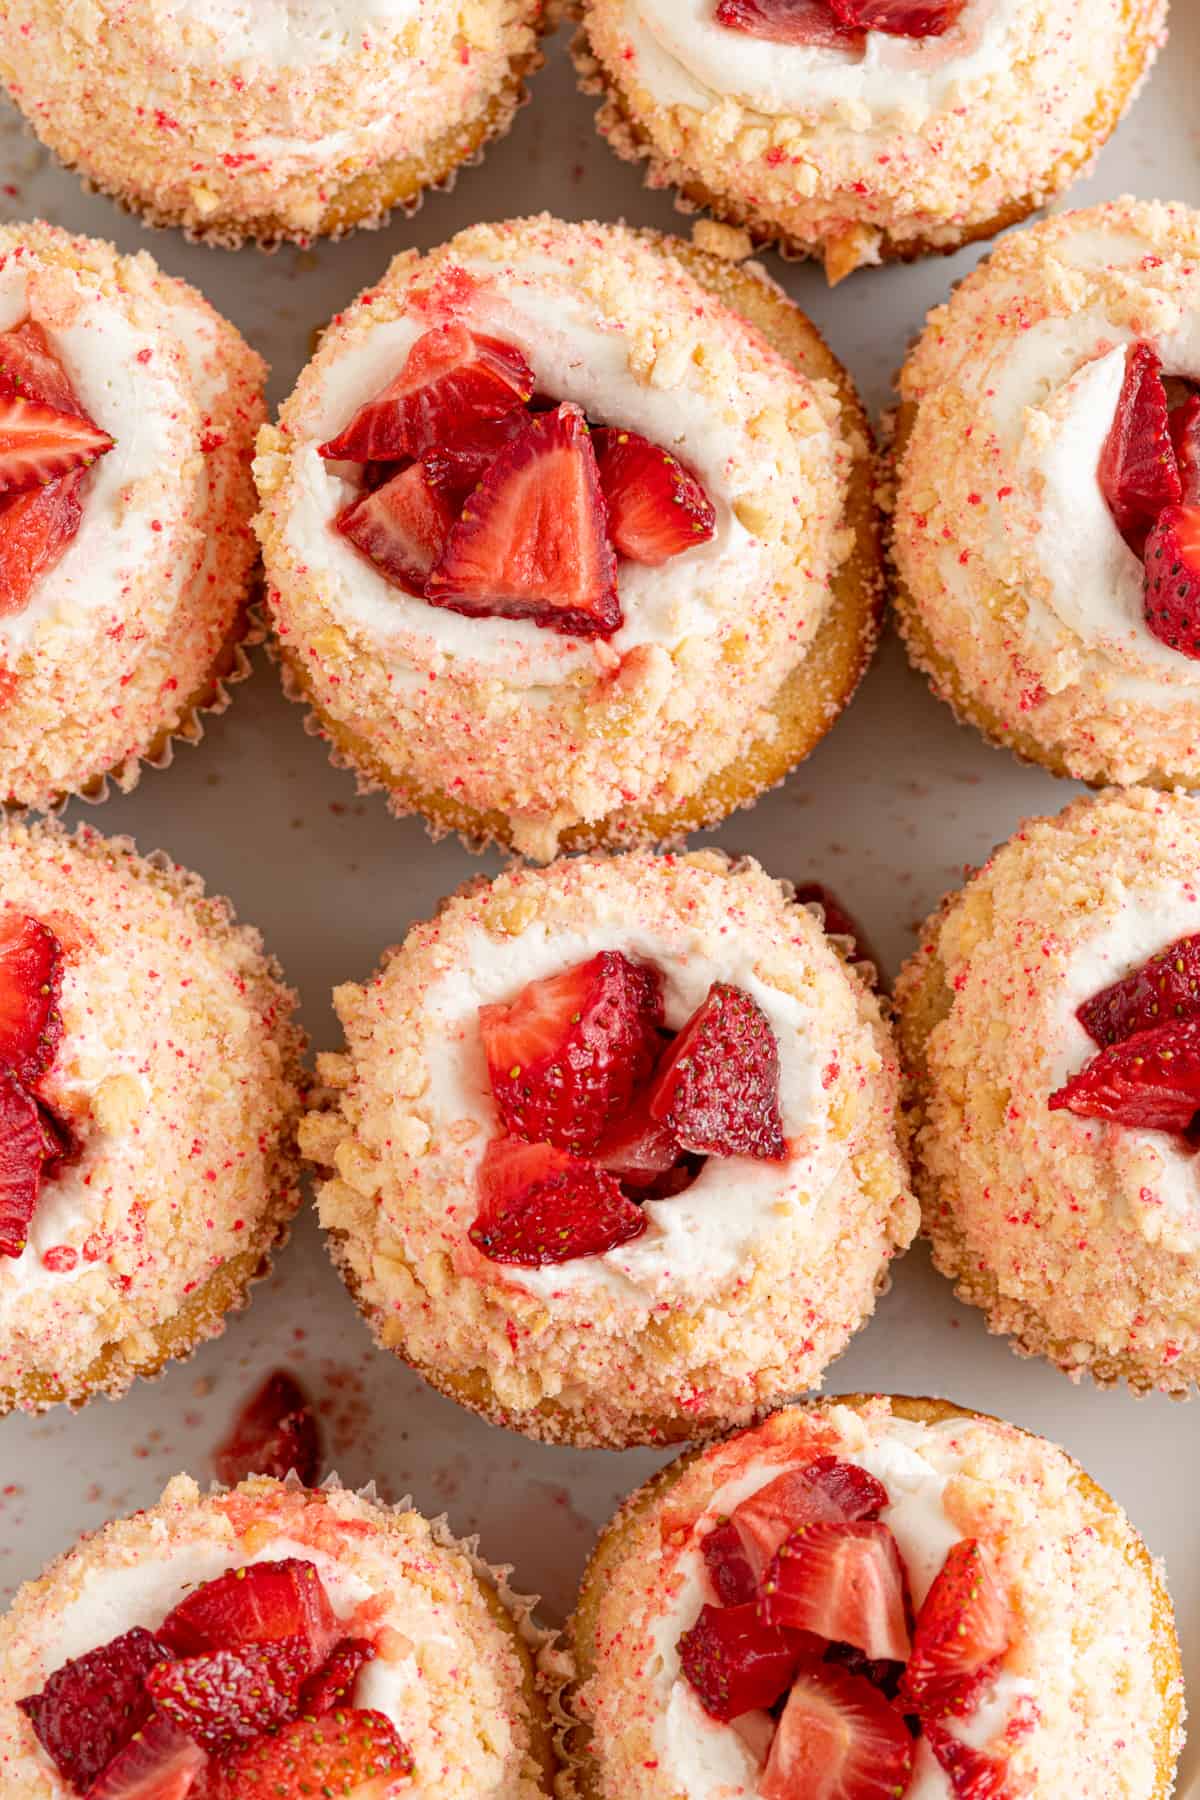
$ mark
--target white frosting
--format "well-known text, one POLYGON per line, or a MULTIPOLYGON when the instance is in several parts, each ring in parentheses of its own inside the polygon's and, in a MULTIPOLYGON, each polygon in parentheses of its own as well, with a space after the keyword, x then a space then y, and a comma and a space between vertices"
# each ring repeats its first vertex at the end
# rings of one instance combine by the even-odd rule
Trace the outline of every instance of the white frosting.
POLYGON ((332 63, 359 52, 365 37, 392 34, 419 12, 420 0, 165 0, 168 8, 183 26, 198 26, 213 34, 211 53, 226 62, 264 63, 276 68, 301 68, 332 63))
POLYGON ((754 950, 732 944, 720 965, 697 953, 681 954, 681 944, 605 919, 586 932, 549 930, 538 921, 502 944, 484 931, 425 997, 426 1018, 432 1023, 428 1097, 440 1120, 469 1119, 478 1127, 465 1160, 454 1165, 472 1185, 487 1143, 499 1130, 478 1023, 480 1005, 510 998, 528 982, 561 971, 608 948, 654 964, 662 971, 666 1024, 677 1031, 703 1001, 714 981, 729 981, 750 993, 771 1022, 780 1050, 780 1114, 792 1154, 787 1162, 765 1162, 742 1157, 709 1157, 694 1184, 674 1198, 644 1203, 647 1228, 637 1239, 603 1255, 533 1270, 502 1266, 503 1276, 544 1297, 602 1289, 647 1311, 666 1297, 677 1303, 712 1292, 750 1264, 758 1250, 787 1230, 821 1232, 821 1200, 843 1166, 846 1151, 827 1129, 827 1099, 820 1075, 830 1060, 830 1042, 814 1009, 760 980, 754 972, 754 950))

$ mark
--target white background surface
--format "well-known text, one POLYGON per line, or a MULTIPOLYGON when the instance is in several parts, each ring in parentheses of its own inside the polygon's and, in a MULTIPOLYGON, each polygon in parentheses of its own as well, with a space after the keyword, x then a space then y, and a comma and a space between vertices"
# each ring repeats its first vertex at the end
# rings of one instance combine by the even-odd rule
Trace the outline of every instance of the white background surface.
MULTIPOLYGON (((207 1480, 212 1450, 249 1387, 275 1364, 290 1366, 311 1389, 323 1414, 328 1464, 354 1485, 374 1478, 389 1499, 411 1491, 419 1505, 481 1535, 485 1555, 514 1563, 516 1586, 543 1594, 549 1619, 567 1611, 595 1528, 662 1457, 542 1448, 482 1423, 431 1392, 395 1359, 375 1349, 326 1258, 308 1208, 272 1277, 222 1339, 114 1406, 101 1400, 80 1414, 0 1420, 0 1603, 84 1528, 151 1502, 181 1467, 207 1480)), ((378 796, 361 800, 280 694, 274 668, 257 652, 254 675, 196 750, 182 748, 168 771, 147 773, 135 794, 73 812, 189 864, 261 929, 303 997, 303 1019, 317 1047, 337 1047, 330 988, 368 975, 382 950, 481 865, 454 842, 431 843, 419 822, 391 820, 378 796)), ((754 852, 775 875, 827 881, 860 917, 891 975, 911 947, 916 922, 1025 816, 1065 805, 1070 788, 1016 764, 955 725, 889 641, 856 701, 817 754, 771 797, 709 836, 730 850, 754 852)), ((309 352, 311 332, 409 244, 430 247, 472 221, 536 210, 689 229, 593 132, 592 105, 576 92, 561 33, 510 136, 413 218, 341 243, 266 256, 189 247, 177 233, 149 233, 50 162, 7 110, 0 110, 0 216, 44 218, 154 253, 166 269, 197 283, 273 363, 272 399, 286 395, 309 352)), ((942 1394, 1057 1438, 1126 1506, 1154 1550, 1166 1556, 1193 1696, 1200 1695, 1200 1407, 1075 1386, 1042 1364, 1016 1360, 974 1312, 958 1306, 920 1247, 903 1260, 874 1320, 831 1373, 827 1388, 942 1394)), ((1128 193, 1200 203, 1200 5, 1174 0, 1173 40, 1136 107, 1073 202, 1128 193)), ((926 311, 980 255, 975 249, 947 262, 861 273, 831 295, 817 268, 768 264, 817 321, 877 412, 888 404, 891 377, 926 311)), ((1180 1790, 1200 1795, 1200 1728, 1180 1790)))

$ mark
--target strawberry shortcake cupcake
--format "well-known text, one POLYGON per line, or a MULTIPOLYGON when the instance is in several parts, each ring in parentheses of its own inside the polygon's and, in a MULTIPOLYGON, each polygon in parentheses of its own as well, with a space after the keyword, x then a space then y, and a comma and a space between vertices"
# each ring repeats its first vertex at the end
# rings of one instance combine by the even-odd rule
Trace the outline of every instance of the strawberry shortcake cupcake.
POLYGON ((396 205, 412 210, 430 185, 444 185, 510 124, 524 93, 524 77, 540 64, 541 0, 472 0, 469 6, 411 0, 100 0, 81 8, 72 0, 9 0, 0 10, 0 80, 43 142, 87 180, 155 224, 182 225, 191 236, 233 246, 249 237, 267 243, 342 233, 357 225, 379 225, 396 205))
POLYGON ((534 1438, 614 1446, 702 1437, 813 1386, 873 1309, 891 1258, 907 1247, 917 1223, 897 1134, 897 1070, 890 1038, 867 982, 841 958, 810 911, 754 864, 707 851, 679 858, 641 854, 568 860, 468 885, 389 957, 373 980, 335 993, 348 1044, 318 1066, 333 1098, 305 1121, 301 1147, 331 1172, 318 1196, 333 1255, 377 1338, 454 1399, 534 1438))
POLYGON ((395 811, 421 810, 435 830, 500 841, 544 860, 562 848, 674 838, 749 803, 813 748, 851 696, 875 642, 879 585, 868 428, 850 383, 803 315, 767 279, 655 234, 539 218, 467 230, 431 255, 401 254, 381 282, 335 319, 280 417, 259 439, 260 532, 277 637, 293 690, 308 702, 336 757, 388 791, 395 811))
POLYGON ((1027 216, 1085 172, 1135 94, 1163 37, 1167 0, 861 0, 579 0, 584 26, 575 50, 585 91, 604 95, 598 125, 620 156, 647 160, 650 185, 675 187, 684 206, 705 206, 720 219, 792 254, 820 256, 832 282, 866 264, 956 249, 1027 216))
POLYGON ((302 1800, 335 1795, 374 1800, 542 1800, 549 1795, 554 1755, 533 1664, 544 1638, 504 1579, 439 1523, 329 1484, 318 1491, 259 1478, 203 1496, 194 1481, 180 1475, 157 1505, 89 1536, 21 1590, 0 1629, 0 1789, 26 1800, 302 1800))
POLYGON ((205 897, 200 881, 163 858, 140 859, 128 841, 11 820, 0 831, 0 1411, 122 1394, 136 1374, 148 1375, 221 1330, 226 1313, 244 1304, 252 1281, 264 1274, 299 1199, 293 1139, 299 1100, 300 1034, 291 1022, 294 999, 253 931, 237 925, 226 902, 205 897))
POLYGON ((914 1084, 913 1137, 925 1225, 938 1265, 1020 1351, 1046 1355, 1075 1378, 1087 1370, 1100 1382, 1185 1393, 1200 1379, 1200 799, 1139 789, 1074 803, 1061 816, 1028 822, 928 923, 897 987, 904 1054, 914 1084))
POLYGON ((225 703, 224 680, 246 670, 239 650, 256 553, 252 530, 251 449, 263 412, 264 366, 235 330, 188 285, 163 275, 147 255, 121 257, 110 245, 39 224, 0 226, 0 801, 47 808, 66 794, 103 795, 108 776, 126 791, 136 782, 142 760, 168 761, 173 737, 199 737, 198 712, 225 703))
POLYGON ((1184 1710, 1179 1650, 1162 1574, 1119 1506, 1053 1443, 941 1400, 858 1396, 778 1413, 758 1427, 675 1462, 630 1498, 603 1535, 585 1577, 571 1629, 576 1669, 566 1800, 1067 1800, 1165 1800, 1172 1791, 1184 1710))
POLYGON ((902 373, 893 546, 900 619, 913 659, 957 713, 991 738, 1055 772, 1096 783, 1200 786, 1200 211, 1127 199, 1058 217, 1008 237, 933 315, 902 373))

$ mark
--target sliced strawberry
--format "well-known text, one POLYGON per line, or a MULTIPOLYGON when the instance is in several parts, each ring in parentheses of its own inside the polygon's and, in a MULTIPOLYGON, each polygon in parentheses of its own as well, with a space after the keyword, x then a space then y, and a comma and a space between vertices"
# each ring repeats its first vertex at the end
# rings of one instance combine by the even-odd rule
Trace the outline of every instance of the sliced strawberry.
POLYGON ((834 17, 828 0, 720 0, 715 13, 717 22, 726 27, 762 39, 784 44, 855 51, 861 51, 864 44, 864 33, 841 26, 834 17))
POLYGON ((440 555, 455 517, 445 496, 431 485, 421 463, 413 463, 381 486, 359 497, 338 514, 333 525, 394 585, 415 596, 423 596, 426 578, 440 555))
POLYGON ((932 1720, 923 1723, 922 1730, 938 1762, 947 1775, 956 1800, 1009 1800, 1009 1790, 1006 1784, 1006 1770, 1003 1761, 969 1745, 956 1738, 943 1726, 932 1720))
POLYGON ((412 346, 399 376, 361 408, 340 433, 319 447, 321 457, 358 462, 391 461, 418 456, 478 420, 499 417, 523 405, 532 395, 535 377, 519 350, 494 338, 478 334, 457 321, 428 330, 412 346))
POLYGON ((202 1790, 209 1759, 199 1745, 160 1714, 154 1714, 106 1767, 86 1793, 86 1800, 181 1800, 202 1790))
POLYGON ((912 1650, 904 1680, 905 1700, 926 1720, 967 1711, 981 1684, 994 1670, 1009 1641, 1008 1608, 985 1549, 974 1539, 963 1539, 952 1546, 923 1603, 915 1627, 912 1650))
POLYGON ((966 5, 966 0, 827 0, 834 17, 843 27, 917 39, 940 36, 956 23, 966 5))
POLYGON ((618 1113, 589 1158, 598 1165, 610 1171, 627 1187, 638 1193, 658 1194, 664 1179, 673 1171, 684 1154, 669 1127, 651 1118, 645 1096, 639 1096, 626 1112, 618 1113))
POLYGON ((82 516, 81 475, 73 474, 40 488, 0 499, 0 617, 22 612, 37 581, 55 567, 79 529, 82 516))
POLYGON ((8 1069, 0 1069, 0 1257, 20 1258, 28 1238, 28 1228, 38 1202, 48 1154, 48 1144, 36 1101, 8 1069))
POLYGON ((273 1736, 265 1737, 232 1759, 224 1770, 226 1789, 237 1800, 313 1800, 320 1796, 337 1796, 339 1800, 389 1800, 399 1778, 413 1774, 413 1757, 386 1716, 376 1711, 353 1709, 330 1712, 321 1717, 298 1719, 273 1736))
POLYGON ((15 493, 41 487, 66 474, 88 467, 114 446, 111 436, 84 418, 11 394, 6 396, 0 393, 0 494, 15 493))
POLYGON ((636 433, 607 427, 592 434, 601 486, 607 506, 609 534, 618 553, 636 562, 656 567, 685 550, 712 539, 715 528, 715 511, 701 483, 673 455, 636 433))
POLYGON ((704 1604, 694 1625, 678 1639, 680 1666, 707 1713, 726 1722, 750 1711, 771 1707, 786 1690, 803 1649, 804 1639, 762 1624, 754 1603, 723 1608, 704 1604))
POLYGON ((158 1637, 176 1657, 194 1656, 221 1649, 238 1650, 247 1645, 279 1644, 290 1650, 292 1640, 297 1640, 302 1654, 301 1677, 320 1667, 338 1637, 337 1621, 317 1569, 311 1562, 293 1558, 258 1563, 227 1572, 195 1589, 176 1606, 159 1629, 158 1637))
POLYGON ((801 1527, 820 1522, 874 1519, 890 1502, 884 1485, 860 1467, 827 1454, 802 1468, 786 1471, 740 1503, 730 1519, 756 1579, 760 1577, 784 1541, 801 1527))
POLYGON ((1170 1021, 1200 1014, 1200 933, 1174 942, 1128 975, 1088 999, 1076 1011, 1077 1018, 1098 1045, 1107 1046, 1170 1021))
POLYGON ((499 453, 525 429, 527 418, 523 410, 517 409, 497 419, 476 421, 424 453, 420 461, 430 484, 445 497, 455 512, 459 510, 499 453))
POLYGON ((1171 411, 1169 421, 1171 436, 1181 483, 1181 502, 1188 506, 1200 504, 1200 394, 1194 393, 1171 411))
POLYGON ((466 504, 429 579, 426 592, 431 603, 467 614, 532 620, 538 626, 576 637, 609 637, 624 623, 616 586, 616 559, 608 536, 595 456, 581 409, 565 403, 553 411, 531 417, 524 431, 496 457, 466 504))
POLYGON ((15 328, 0 334, 0 394, 18 396, 69 414, 84 415, 66 371, 52 348, 43 328, 31 319, 15 328))
POLYGON ((272 1647, 248 1644, 236 1651, 222 1649, 161 1664, 150 1672, 146 1685, 159 1711, 209 1753, 223 1756, 285 1722, 297 1712, 296 1694, 276 1684, 272 1647))
POLYGON ((50 1063, 61 1034, 61 1021, 57 1004, 61 986, 62 952, 57 935, 35 918, 13 907, 0 912, 0 1064, 9 1068, 25 1083, 33 1082, 50 1063))
POLYGON ((480 1210, 468 1233, 471 1241, 489 1260, 528 1267, 562 1263, 578 1257, 602 1254, 634 1239, 646 1228, 645 1214, 626 1197, 613 1176, 547 1143, 530 1144, 515 1138, 502 1138, 489 1145, 480 1169, 480 1210))
POLYGON ((150 1717, 154 1707, 146 1687, 146 1677, 168 1654, 148 1631, 137 1628, 60 1667, 48 1680, 40 1693, 17 1702, 29 1719, 38 1740, 66 1782, 83 1793, 150 1717))
POLYGON ((1139 555, 1147 532, 1163 507, 1180 501, 1181 487, 1169 425, 1167 397, 1162 378, 1160 358, 1148 343, 1136 343, 1127 352, 1124 379, 1112 425, 1102 449, 1098 471, 1101 488, 1119 530, 1139 555))
POLYGON ((321 1463, 320 1433, 313 1407, 304 1391, 287 1371, 275 1370, 240 1409, 231 1434, 215 1455, 217 1478, 230 1487, 254 1474, 282 1479, 292 1470, 306 1486, 314 1485, 319 1475, 321 1463))
POLYGON ((529 983, 512 1000, 481 1006, 479 1020, 492 1090, 504 1125, 511 1135, 583 1151, 595 1148, 611 1121, 630 1107, 635 1089, 650 1075, 661 1049, 662 979, 657 970, 608 950, 552 976, 529 983))
POLYGON ((1052 1093, 1047 1104, 1051 1110, 1067 1109, 1079 1117, 1100 1118, 1135 1128, 1184 1133, 1200 1108, 1200 1016, 1172 1021, 1113 1044, 1099 1052, 1061 1088, 1052 1093))
POLYGON ((684 1149, 702 1154, 743 1155, 762 1160, 785 1160, 787 1155, 778 1104, 779 1082, 778 1046, 769 1019, 748 992, 725 983, 715 983, 703 1003, 673 1041, 657 1071, 649 1096, 650 1115, 670 1128, 684 1149))
POLYGON ((1145 543, 1144 613, 1147 626, 1154 636, 1184 656, 1200 660, 1200 505, 1163 507, 1145 543))
POLYGON ((868 1681, 827 1662, 805 1661, 795 1675, 788 1701, 780 1718, 765 1769, 755 1790, 759 1800, 897 1800, 909 1787, 914 1745, 903 1719, 868 1681))
POLYGON ((743 1547, 741 1538, 731 1519, 721 1521, 706 1534, 700 1545, 711 1582, 722 1603, 729 1607, 740 1606, 755 1599, 757 1591, 757 1577, 743 1547))
POLYGON ((355 1684, 363 1667, 375 1657, 375 1647, 368 1639, 346 1638, 339 1642, 322 1668, 305 1682, 300 1692, 299 1711, 304 1716, 320 1716, 339 1707, 351 1706, 355 1684))
POLYGON ((758 1607, 765 1622, 778 1627, 807 1631, 830 1642, 846 1643, 862 1649, 869 1658, 903 1662, 909 1655, 904 1569, 891 1529, 879 1521, 861 1520, 852 1522, 819 1522, 801 1528, 781 1546, 762 1577, 758 1607))

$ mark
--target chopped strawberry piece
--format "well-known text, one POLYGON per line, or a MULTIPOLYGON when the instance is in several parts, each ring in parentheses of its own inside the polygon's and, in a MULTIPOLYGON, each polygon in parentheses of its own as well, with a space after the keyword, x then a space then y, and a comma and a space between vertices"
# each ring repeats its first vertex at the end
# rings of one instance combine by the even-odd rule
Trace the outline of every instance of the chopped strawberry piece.
POLYGON ((57 1003, 61 987, 62 951, 57 936, 37 919, 13 907, 0 912, 0 1064, 12 1070, 21 1082, 31 1083, 46 1069, 54 1054, 62 1029, 57 1003))
POLYGON ((1067 1109, 1079 1117, 1104 1119, 1133 1128, 1184 1133, 1200 1108, 1200 1016, 1171 1021, 1155 1029, 1144 1031, 1100 1051, 1061 1088, 1051 1094, 1048 1104, 1051 1110, 1067 1109))
POLYGON ((804 1647, 804 1638, 764 1625, 753 1602, 724 1608, 704 1604, 694 1625, 679 1638, 678 1649, 682 1670, 708 1714, 727 1722, 749 1711, 770 1708, 786 1689, 804 1647))
POLYGON ((1003 1761, 969 1745, 956 1738, 943 1726, 932 1720, 923 1722, 922 1730, 936 1759, 949 1778, 955 1800, 1009 1800, 1009 1790, 1006 1785, 1006 1770, 1003 1761))
POLYGON ((0 333, 0 394, 18 396, 75 416, 84 416, 69 378, 41 326, 32 320, 28 320, 9 332, 0 333))
POLYGON ((778 1627, 811 1632, 822 1639, 857 1646, 871 1659, 906 1661, 909 1651, 904 1569, 891 1529, 879 1521, 860 1520, 851 1522, 820 1522, 800 1528, 781 1546, 762 1577, 758 1607, 765 1622, 778 1627))
POLYGON ((740 1503, 730 1519, 757 1580, 785 1540, 801 1527, 819 1522, 873 1519, 890 1503, 887 1491, 879 1481, 861 1468, 828 1454, 802 1468, 786 1471, 740 1503))
POLYGON ((418 597, 423 595, 426 578, 440 555, 455 517, 444 495, 431 485, 421 463, 413 463, 381 486, 359 497, 340 512, 333 524, 371 562, 390 583, 418 597))
POLYGON ((229 1571, 193 1590, 173 1609, 157 1634, 176 1657, 196 1656, 220 1649, 239 1650, 246 1645, 280 1644, 288 1650, 296 1639, 301 1654, 300 1675, 305 1676, 321 1666, 338 1636, 337 1621, 316 1567, 308 1561, 293 1558, 259 1563, 229 1571))
POLYGON ((322 1461, 319 1428, 314 1410, 305 1392, 287 1371, 275 1370, 240 1409, 231 1434, 215 1455, 217 1478, 230 1487, 254 1474, 282 1479, 292 1470, 307 1487, 316 1483, 322 1461))
POLYGON ((9 1069, 0 1069, 0 1257, 20 1258, 28 1238, 28 1228, 38 1202, 48 1154, 47 1139, 36 1102, 9 1069))
POLYGON ((913 1742, 901 1716, 868 1681, 827 1662, 805 1661, 796 1674, 756 1791, 759 1800, 897 1800, 908 1788, 912 1769, 913 1742))
POLYGON ((479 1018, 491 1086, 505 1129, 512 1135, 582 1151, 594 1149, 610 1123, 630 1107, 635 1089, 650 1075, 661 1049, 662 981, 658 971, 610 950, 549 977, 531 982, 510 1001, 481 1006, 479 1018))
POLYGON ((424 453, 420 461, 430 484, 445 497, 454 511, 458 511, 501 451, 526 429, 527 417, 523 410, 515 410, 495 419, 477 421, 424 453))
POLYGON ((562 1263, 578 1257, 602 1254, 634 1239, 647 1227, 642 1210, 626 1197, 613 1176, 547 1143, 530 1144, 516 1138, 502 1138, 489 1145, 480 1170, 480 1210, 468 1233, 471 1241, 489 1260, 528 1267, 562 1263))
POLYGON ((671 454, 637 433, 607 427, 592 434, 600 482, 607 506, 609 534, 618 553, 638 563, 655 566, 684 551, 713 538, 716 514, 701 483, 671 454))
POLYGON ((1147 627, 1155 637, 1184 656, 1200 660, 1200 505, 1163 507, 1145 543, 1145 574, 1144 611, 1147 627))
POLYGON ((913 1638, 913 1645, 904 1680, 904 1697, 926 1721, 966 1711, 981 1685, 994 1670, 1009 1641, 1008 1609, 986 1553, 976 1539, 963 1539, 952 1546, 919 1611, 913 1638))
POLYGON ((534 377, 522 354, 510 344, 473 332, 457 321, 428 330, 412 346, 399 376, 359 410, 341 432, 319 447, 324 458, 355 461, 392 461, 418 456, 478 420, 497 418, 523 405, 533 395, 534 377))
POLYGON ((1200 504, 1200 394, 1194 393, 1171 411, 1169 420, 1171 436, 1181 483, 1181 502, 1188 506, 1200 504))
POLYGON ((1076 1011, 1077 1018, 1097 1044, 1104 1047, 1170 1021, 1200 1014, 1200 933, 1174 942, 1128 975, 1088 999, 1076 1011))
POLYGON ((238 1800, 312 1800, 318 1796, 338 1796, 340 1800, 389 1800, 399 1778, 413 1774, 413 1757, 386 1716, 376 1711, 354 1709, 333 1711, 321 1717, 298 1719, 274 1736, 265 1737, 232 1759, 225 1767, 226 1789, 238 1800))
POLYGON ((683 1153, 670 1128, 651 1118, 646 1100, 643 1096, 635 1101, 629 1110, 617 1115, 591 1155, 591 1160, 612 1173, 627 1187, 639 1193, 657 1193, 663 1181, 675 1168, 683 1153))
POLYGON ((1150 345, 1138 342, 1128 350, 1123 384, 1112 425, 1102 450, 1098 470, 1101 488, 1119 530, 1139 555, 1147 533, 1162 507, 1179 502, 1182 490, 1170 433, 1167 398, 1162 378, 1160 359, 1150 345))
POLYGON ((964 8, 967 0, 829 0, 830 9, 838 23, 844 27, 916 39, 942 35, 956 23, 964 8))
POLYGON ((354 1688, 362 1668, 376 1656, 375 1646, 367 1639, 344 1638, 335 1648, 324 1666, 305 1682, 300 1692, 299 1711, 304 1716, 320 1716, 339 1707, 352 1706, 354 1688))
POLYGON ((86 1654, 65 1663, 48 1680, 40 1693, 17 1702, 28 1718, 41 1745, 65 1781, 82 1794, 146 1722, 154 1709, 146 1687, 146 1677, 168 1654, 148 1631, 137 1628, 86 1654))
POLYGON ((531 620, 540 627, 576 637, 610 637, 623 623, 616 582, 616 560, 609 538, 595 455, 581 409, 565 403, 556 410, 531 417, 524 431, 494 459, 451 530, 442 555, 429 577, 426 594, 431 603, 467 614, 531 620))
POLYGON ((778 1104, 779 1082, 778 1046, 769 1019, 748 992, 725 983, 715 983, 704 1002, 675 1038, 658 1069, 648 1098, 651 1117, 668 1125, 684 1149, 702 1154, 743 1155, 762 1160, 785 1160, 787 1155, 778 1104))
POLYGON ((296 1694, 277 1684, 271 1646, 247 1644, 236 1652, 224 1649, 161 1664, 150 1672, 146 1685, 159 1711, 210 1753, 221 1757, 287 1721, 297 1711, 296 1694))
POLYGON ((14 395, 0 395, 0 494, 15 493, 41 487, 66 474, 88 467, 114 446, 112 437, 83 417, 14 395))
POLYGON ((866 934, 853 916, 842 904, 836 895, 822 883, 810 882, 797 885, 794 892, 795 901, 806 906, 816 904, 822 908, 825 931, 832 936, 849 940, 848 960, 856 964, 866 963, 878 970, 880 965, 866 934))
POLYGON ((19 613, 26 606, 36 582, 56 566, 77 532, 82 518, 79 474, 73 474, 28 492, 10 495, 0 501, 0 617, 19 613))
POLYGON ((185 1800, 185 1796, 201 1794, 208 1760, 200 1746, 163 1716, 155 1713, 107 1766, 86 1793, 86 1800, 185 1800))
POLYGON ((828 0, 719 0, 715 15, 719 24, 755 37, 783 44, 861 52, 864 44, 864 33, 841 26, 833 16, 828 0))
POLYGON ((755 1599, 757 1591, 757 1581, 755 1572, 743 1549, 741 1538, 731 1518, 720 1522, 707 1533, 700 1545, 711 1582, 722 1603, 729 1607, 740 1606, 755 1599))

